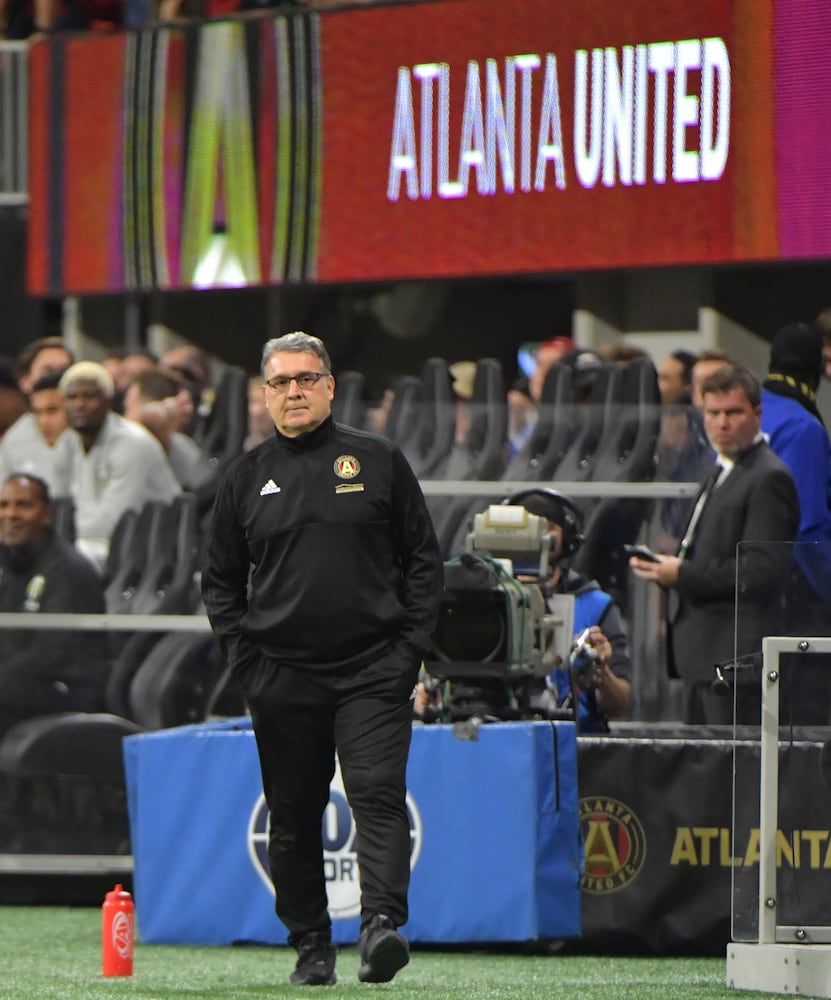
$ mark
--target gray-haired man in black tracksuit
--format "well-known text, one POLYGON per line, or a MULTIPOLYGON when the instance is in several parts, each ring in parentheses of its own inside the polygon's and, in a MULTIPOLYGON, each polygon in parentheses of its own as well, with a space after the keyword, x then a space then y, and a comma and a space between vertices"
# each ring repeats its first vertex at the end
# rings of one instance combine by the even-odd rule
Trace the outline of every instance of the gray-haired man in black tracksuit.
POLYGON ((337 749, 347 796, 357 825, 362 915, 360 980, 386 982, 409 960, 408 944, 396 928, 407 921, 409 846, 405 777, 412 722, 411 695, 436 622, 442 583, 442 558, 419 484, 401 452, 388 440, 334 423, 330 414, 335 382, 323 342, 302 332, 268 341, 263 352, 264 397, 276 427, 276 436, 233 462, 218 491, 207 541, 202 580, 204 600, 214 630, 244 692, 251 713, 271 821, 269 853, 278 913, 299 956, 291 982, 315 985, 335 983, 335 957, 325 887, 321 826, 337 749))

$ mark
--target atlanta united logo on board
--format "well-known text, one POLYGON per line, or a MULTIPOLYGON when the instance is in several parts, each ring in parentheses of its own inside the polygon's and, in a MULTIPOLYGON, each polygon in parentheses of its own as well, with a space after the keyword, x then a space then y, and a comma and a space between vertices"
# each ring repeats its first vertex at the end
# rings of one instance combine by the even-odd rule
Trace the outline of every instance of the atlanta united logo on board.
POLYGON ((581 880, 581 891, 596 894, 617 891, 632 882, 642 870, 646 855, 646 839, 643 826, 633 811, 624 802, 604 796, 589 796, 579 800, 579 814, 585 854, 584 870, 581 880))

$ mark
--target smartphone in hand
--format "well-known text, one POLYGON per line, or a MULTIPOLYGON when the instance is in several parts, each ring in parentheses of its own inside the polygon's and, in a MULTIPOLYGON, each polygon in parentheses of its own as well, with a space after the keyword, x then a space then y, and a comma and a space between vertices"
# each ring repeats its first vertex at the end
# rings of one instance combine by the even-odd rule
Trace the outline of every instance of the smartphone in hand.
POLYGON ((631 557, 633 556, 645 561, 652 562, 660 562, 659 558, 647 545, 624 545, 623 548, 627 555, 631 557))

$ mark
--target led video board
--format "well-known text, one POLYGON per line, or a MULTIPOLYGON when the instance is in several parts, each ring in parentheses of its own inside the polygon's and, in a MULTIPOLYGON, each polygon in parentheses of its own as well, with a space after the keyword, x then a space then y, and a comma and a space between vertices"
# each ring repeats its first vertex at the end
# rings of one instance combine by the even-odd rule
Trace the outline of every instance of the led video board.
POLYGON ((700 0, 696 3, 601 0, 448 0, 153 29, 121 35, 56 37, 31 49, 29 286, 35 294, 530 273, 658 265, 817 258, 831 255, 831 48, 831 7, 820 0, 700 0))

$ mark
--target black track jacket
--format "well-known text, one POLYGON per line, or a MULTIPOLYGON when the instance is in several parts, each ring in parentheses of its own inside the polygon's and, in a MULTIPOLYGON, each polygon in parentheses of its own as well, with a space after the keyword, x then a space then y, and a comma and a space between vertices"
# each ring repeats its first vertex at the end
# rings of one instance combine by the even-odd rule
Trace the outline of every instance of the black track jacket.
POLYGON ((235 670, 262 658, 292 667, 331 671, 356 669, 377 659, 395 643, 407 642, 418 655, 428 650, 443 583, 442 557, 418 481, 399 449, 385 438, 336 424, 330 417, 314 430, 293 439, 277 433, 273 438, 232 462, 215 498, 203 565, 202 592, 208 615, 229 665, 235 670))

